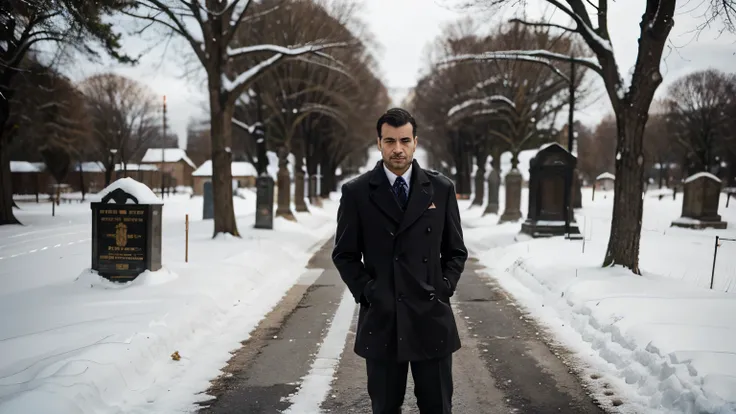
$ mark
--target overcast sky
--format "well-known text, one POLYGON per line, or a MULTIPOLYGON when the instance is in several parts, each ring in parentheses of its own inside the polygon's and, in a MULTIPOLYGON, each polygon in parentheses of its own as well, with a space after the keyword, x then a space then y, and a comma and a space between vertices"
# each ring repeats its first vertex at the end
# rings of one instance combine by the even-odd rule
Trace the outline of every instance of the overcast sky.
MULTIPOLYGON (((495 21, 506 19, 522 11, 517 7, 494 13, 476 9, 463 11, 453 6, 458 0, 362 0, 361 18, 382 48, 376 57, 381 67, 381 77, 388 87, 399 92, 414 85, 422 67, 425 48, 440 34, 443 26, 464 16, 473 15, 488 25, 495 21)), ((145 47, 158 44, 146 54, 138 66, 129 68, 112 65, 79 64, 68 73, 75 81, 98 72, 108 70, 133 78, 149 86, 158 96, 167 95, 170 127, 180 136, 180 144, 184 145, 186 126, 190 118, 200 116, 207 105, 202 73, 186 76, 185 62, 192 58, 188 46, 175 42, 165 47, 165 43, 152 34, 146 40, 132 39, 126 41, 125 46, 130 50, 138 51, 145 47)), ((696 40, 694 31, 701 20, 703 0, 678 1, 678 9, 662 67, 664 82, 658 91, 658 96, 666 92, 668 84, 683 74, 711 67, 725 71, 736 71, 736 35, 726 33, 719 37, 717 27, 704 30, 696 40)), ((640 19, 646 3, 640 0, 618 0, 610 3, 609 29, 620 72, 624 78, 630 78, 629 71, 635 62, 640 19)), ((610 111, 610 103, 601 88, 602 82, 595 80, 598 90, 591 105, 579 109, 576 115, 583 122, 593 125, 610 111)), ((544 0, 530 0, 526 9, 527 18, 546 16, 557 22, 564 18, 563 14, 544 4, 544 0)), ((403 95, 396 93, 397 99, 403 95)))

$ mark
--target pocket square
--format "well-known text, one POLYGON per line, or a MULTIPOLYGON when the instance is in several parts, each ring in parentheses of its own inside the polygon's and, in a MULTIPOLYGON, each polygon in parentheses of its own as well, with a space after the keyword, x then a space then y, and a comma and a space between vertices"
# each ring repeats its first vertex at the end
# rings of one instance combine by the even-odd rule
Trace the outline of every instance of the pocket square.
POLYGON ((430 209, 435 209, 436 207, 434 203, 433 203, 427 208, 430 209))

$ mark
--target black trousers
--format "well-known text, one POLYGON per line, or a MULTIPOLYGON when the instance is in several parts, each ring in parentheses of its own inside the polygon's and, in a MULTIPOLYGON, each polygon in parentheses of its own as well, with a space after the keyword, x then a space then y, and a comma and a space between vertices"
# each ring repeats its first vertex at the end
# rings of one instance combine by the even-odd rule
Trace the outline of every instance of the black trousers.
POLYGON ((370 359, 366 359, 368 391, 371 401, 373 414, 400 414, 405 395, 408 369, 410 364, 415 387, 414 392, 417 400, 417 404, 421 414, 451 414, 453 389, 452 370, 452 354, 442 358, 422 361, 402 362, 370 359))

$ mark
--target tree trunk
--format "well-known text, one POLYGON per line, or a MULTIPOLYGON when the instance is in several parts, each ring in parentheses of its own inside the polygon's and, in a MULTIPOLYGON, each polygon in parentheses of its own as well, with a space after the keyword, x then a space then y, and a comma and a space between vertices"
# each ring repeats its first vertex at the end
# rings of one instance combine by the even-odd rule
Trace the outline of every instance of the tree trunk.
POLYGON ((321 196, 318 193, 318 165, 320 160, 318 151, 316 151, 317 146, 315 142, 315 138, 311 137, 308 141, 307 146, 308 150, 306 160, 307 158, 307 170, 309 175, 308 188, 308 197, 311 205, 317 207, 323 207, 321 196))
POLYGON ((104 178, 105 180, 105 187, 109 186, 111 180, 114 167, 114 166, 115 165, 111 166, 109 164, 105 166, 104 178))
MULTIPOLYGON (((3 136, 3 132, 4 120, 0 119, 0 186, 1 190, 0 199, 0 225, 11 224, 20 224, 14 215, 13 208, 13 200, 12 177, 10 169, 10 152, 9 150, 10 140, 3 136)), ((0 118, 2 118, 3 114, 0 114, 0 118)))
POLYGON ((484 189, 485 181, 485 165, 487 157, 484 151, 479 151, 476 157, 477 172, 476 173, 474 182, 475 188, 474 194, 474 198, 471 204, 472 205, 482 206, 484 201, 485 193, 484 189))
POLYGON ((637 116, 637 111, 632 107, 622 109, 617 116, 617 129, 618 137, 616 166, 616 173, 613 213, 609 242, 603 266, 620 265, 628 268, 636 274, 640 274, 638 263, 643 206, 644 160, 642 140, 647 116, 637 116))
POLYGON ((85 199, 86 191, 85 187, 84 176, 83 167, 80 161, 79 166, 80 182, 81 186, 82 200, 83 202, 85 199))
POLYGON ((298 141, 295 147, 295 158, 294 177, 295 181, 294 200, 296 212, 310 212, 305 201, 305 185, 304 158, 303 143, 298 141))
POLYGON ((620 80, 615 68, 615 60, 601 61, 604 66, 604 82, 614 108, 617 124, 617 138, 616 174, 613 213, 609 242, 603 264, 605 266, 621 265, 640 275, 638 258, 642 223, 644 162, 643 136, 653 96, 663 79, 659 70, 663 49, 674 22, 672 18, 675 10, 675 0, 667 0, 659 2, 648 2, 641 20, 638 54, 629 90, 619 97, 621 89, 620 80))
MULTIPOLYGON (((221 84, 220 77, 212 75, 209 79, 210 97, 212 176, 212 185, 214 205, 214 230, 213 237, 220 233, 228 233, 235 236, 239 236, 234 212, 231 165, 232 167, 232 116, 233 108, 228 105, 221 84)), ((220 70, 219 66, 216 70, 220 70)))
POLYGON ((321 188, 320 189, 321 197, 326 199, 329 198, 331 191, 335 191, 337 185, 336 174, 336 168, 332 162, 326 161, 322 166, 321 188))

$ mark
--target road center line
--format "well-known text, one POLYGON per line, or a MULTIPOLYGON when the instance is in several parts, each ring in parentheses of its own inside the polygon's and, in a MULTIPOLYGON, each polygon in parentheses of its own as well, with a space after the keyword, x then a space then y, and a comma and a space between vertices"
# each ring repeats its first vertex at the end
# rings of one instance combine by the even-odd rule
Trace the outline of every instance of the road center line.
POLYGON ((355 301, 347 288, 346 288, 326 335, 308 374, 303 378, 299 389, 297 393, 287 399, 293 404, 283 414, 320 414, 320 406, 327 396, 344 348, 350 326, 352 321, 355 308, 355 301))

